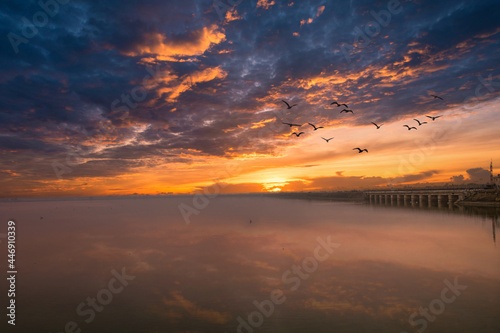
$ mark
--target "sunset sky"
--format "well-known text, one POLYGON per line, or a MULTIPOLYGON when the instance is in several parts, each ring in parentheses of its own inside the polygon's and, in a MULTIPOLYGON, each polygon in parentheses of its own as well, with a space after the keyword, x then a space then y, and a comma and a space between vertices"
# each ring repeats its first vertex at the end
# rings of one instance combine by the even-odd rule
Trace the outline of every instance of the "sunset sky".
POLYGON ((496 174, 500 172, 500 45, 499 2, 495 0, 473 1, 396 1, 212 0, 156 1, 76 0, 56 2, 21 1, 7 0, 0 4, 1 37, 0 48, 0 184, 2 197, 116 195, 174 193, 191 193, 216 183, 220 192, 303 191, 364 189, 407 184, 487 182, 489 166, 492 159, 496 174), (338 113, 344 108, 329 104, 333 101, 347 103, 354 113, 338 113), (281 122, 304 124, 293 129, 281 122), (298 106, 287 109, 282 99, 298 106), (359 154, 354 147, 366 148, 369 152, 359 154), (308 122, 325 127, 314 131, 308 122), (414 119, 428 122, 420 127, 414 119), (409 132, 403 125, 418 127, 409 132), (434 121, 425 116, 442 116, 434 121), (298 138, 291 132, 305 132, 298 138), (383 125, 379 130, 371 122, 383 125), (335 138, 327 143, 322 138, 335 138))

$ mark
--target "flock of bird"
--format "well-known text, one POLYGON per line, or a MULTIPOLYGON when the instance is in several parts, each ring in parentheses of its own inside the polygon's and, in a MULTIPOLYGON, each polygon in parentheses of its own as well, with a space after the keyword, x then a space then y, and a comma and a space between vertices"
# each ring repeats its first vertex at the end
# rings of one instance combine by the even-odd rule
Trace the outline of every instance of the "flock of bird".
MULTIPOLYGON (((337 101, 333 101, 330 105, 334 105, 334 104, 338 107, 344 106, 345 108, 340 111, 340 113, 355 113, 349 107, 346 103, 338 103, 337 101)), ((290 128, 295 127, 301 127, 303 124, 290 123, 286 122, 281 122, 284 124, 290 126, 290 128)), ((316 126, 315 124, 309 122, 308 124, 312 127, 314 131, 325 127, 320 126, 316 126)), ((368 152, 367 148, 361 149, 363 148, 356 147, 351 150, 358 150, 358 153, 368 152)), ((287 101, 283 100, 281 101, 286 104, 287 109, 291 109, 299 104, 290 105, 287 101)), ((417 119, 412 119, 418 123, 418 127, 428 123, 425 121, 421 121, 417 119)), ((417 127, 408 125, 403 125, 403 127, 407 127, 409 131, 413 130, 417 130, 417 127)), ((433 121, 434 121, 442 116, 431 116, 427 115, 425 116, 433 121)), ((292 132, 291 136, 292 135, 299 137, 306 132, 292 132)), ((383 124, 378 124, 372 121, 371 124, 375 125, 377 130, 380 129, 383 124)), ((442 97, 435 95, 429 95, 435 99, 445 100, 442 97)), ((321 137, 327 143, 335 137, 327 138, 321 137)))

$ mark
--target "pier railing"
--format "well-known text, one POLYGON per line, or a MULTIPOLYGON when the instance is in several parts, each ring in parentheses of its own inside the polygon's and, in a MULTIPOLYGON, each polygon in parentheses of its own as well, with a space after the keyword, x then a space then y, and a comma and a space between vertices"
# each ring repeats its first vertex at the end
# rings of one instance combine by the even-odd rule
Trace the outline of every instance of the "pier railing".
POLYGON ((439 207, 446 203, 450 205, 462 200, 479 190, 483 190, 483 188, 459 187, 450 187, 448 188, 429 188, 407 189, 372 190, 364 192, 368 200, 373 203, 405 205, 409 204, 413 206, 418 205, 422 206, 426 204, 430 206, 436 203, 439 207))

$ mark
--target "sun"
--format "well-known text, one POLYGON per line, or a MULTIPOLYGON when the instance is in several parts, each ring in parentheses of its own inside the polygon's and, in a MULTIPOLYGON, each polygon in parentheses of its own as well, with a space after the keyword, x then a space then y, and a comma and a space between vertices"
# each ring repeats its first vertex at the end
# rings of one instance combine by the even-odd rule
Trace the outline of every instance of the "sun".
POLYGON ((282 187, 288 184, 288 181, 282 178, 276 177, 275 177, 268 179, 261 183, 267 192, 280 192, 282 189, 282 187))

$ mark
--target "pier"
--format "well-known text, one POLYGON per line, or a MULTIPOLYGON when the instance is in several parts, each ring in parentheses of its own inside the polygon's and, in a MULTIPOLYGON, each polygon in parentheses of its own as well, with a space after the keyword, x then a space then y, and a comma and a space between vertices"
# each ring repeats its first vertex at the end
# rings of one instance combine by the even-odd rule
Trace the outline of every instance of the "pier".
POLYGON ((450 206, 459 201, 463 200, 470 194, 479 189, 463 188, 455 188, 437 189, 433 188, 432 189, 382 190, 364 191, 365 195, 370 202, 371 203, 382 204, 396 206, 425 206, 429 207, 433 206, 442 207, 446 205, 450 206))

